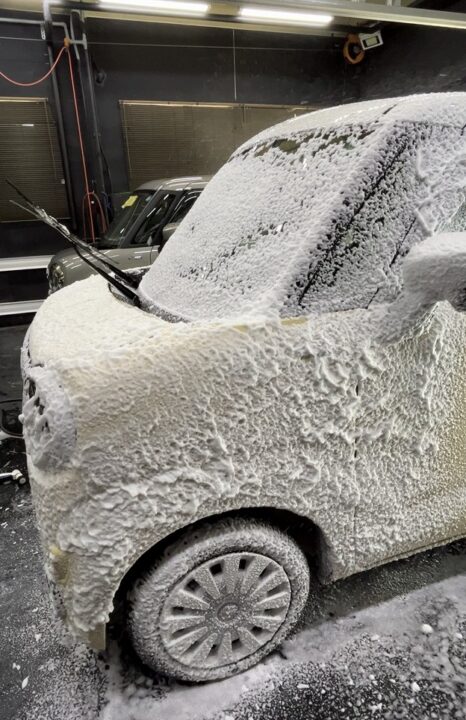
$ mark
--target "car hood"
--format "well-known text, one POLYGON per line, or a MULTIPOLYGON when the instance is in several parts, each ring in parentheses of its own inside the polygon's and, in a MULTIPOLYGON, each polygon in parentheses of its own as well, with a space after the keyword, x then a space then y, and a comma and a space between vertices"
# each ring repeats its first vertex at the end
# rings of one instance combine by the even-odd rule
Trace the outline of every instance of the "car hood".
POLYGON ((54 293, 42 304, 30 328, 28 341, 31 364, 51 365, 72 362, 73 364, 100 354, 118 352, 124 348, 133 344, 143 335, 152 335, 160 331, 168 332, 173 325, 118 298, 109 290, 107 282, 98 275, 76 282, 54 293))
POLYGON ((58 252, 54 254, 50 261, 50 265, 57 264, 65 264, 74 259, 78 256, 76 252, 73 248, 68 248, 58 252))
MULTIPOLYGON (((49 266, 59 264, 68 269, 72 269, 73 267, 78 265, 81 266, 84 262, 82 259, 73 248, 67 248, 56 253, 50 260, 49 266)), ((95 249, 104 254, 108 254, 110 253, 117 254, 119 250, 119 247, 113 248, 101 248, 97 245, 94 245, 95 249)))

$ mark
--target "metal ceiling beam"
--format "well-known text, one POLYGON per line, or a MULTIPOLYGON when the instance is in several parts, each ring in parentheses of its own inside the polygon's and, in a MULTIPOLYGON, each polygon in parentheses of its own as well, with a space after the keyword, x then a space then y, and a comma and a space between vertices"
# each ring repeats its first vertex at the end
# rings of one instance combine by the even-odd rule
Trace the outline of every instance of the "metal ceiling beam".
MULTIPOLYGON (((236 18, 238 7, 243 4, 252 4, 290 10, 323 12, 330 14, 337 18, 343 18, 343 24, 348 24, 348 19, 363 22, 371 21, 466 30, 466 13, 459 13, 408 6, 379 4, 349 0, 251 0, 231 2, 223 0, 219 3, 212 2, 211 15, 197 18, 177 16, 170 16, 147 12, 139 13, 132 8, 127 11, 106 9, 104 5, 94 1, 88 2, 77 0, 63 0, 53 3, 54 9, 75 9, 83 11, 90 16, 100 15, 102 17, 172 23, 188 25, 211 25, 221 27, 230 27, 273 32, 292 32, 302 34, 314 34, 316 29, 304 25, 296 26, 263 22, 259 23, 243 22, 236 18)), ((320 31, 324 34, 341 34, 329 26, 320 31)), ((4 0, 0 6, 11 7, 12 3, 4 0)))
MULTIPOLYGON (((84 18, 104 18, 110 20, 122 20, 130 22, 138 22, 187 26, 209 27, 270 33, 281 33, 297 35, 307 35, 337 38, 343 38, 354 29, 353 25, 343 22, 337 27, 285 26, 275 24, 242 22, 235 20, 239 4, 228 3, 228 13, 196 17, 171 16, 152 13, 119 10, 111 10, 102 8, 98 2, 84 2, 69 0, 53 4, 54 11, 67 10, 82 10, 84 18)), ((11 4, 17 0, 0 0, 0 10, 39 13, 42 6, 41 0, 24 0, 20 8, 11 4)), ((6 18, 7 22, 15 23, 15 19, 6 18)), ((37 24, 41 21, 31 21, 37 24)), ((1 23, 4 18, 0 18, 1 23)))
MULTIPOLYGON (((336 17, 348 17, 359 20, 368 20, 435 27, 466 30, 466 13, 459 13, 397 5, 380 5, 373 3, 343 0, 311 0, 307 2, 300 2, 296 8, 328 13, 336 17)), ((272 0, 268 2, 259 2, 253 4, 268 5, 279 5, 290 9, 295 6, 286 1, 281 3, 272 0)))
MULTIPOLYGON (((376 21, 466 30, 466 13, 458 13, 394 5, 382 5, 366 2, 356 2, 352 0, 299 0, 295 2, 288 0, 261 0, 252 2, 248 1, 243 4, 252 4, 290 10, 309 11, 316 11, 330 14, 336 17, 349 18, 362 21, 376 21)), ((104 6, 95 2, 70 2, 65 0, 59 5, 66 7, 74 6, 82 10, 106 12, 104 6)), ((240 4, 239 2, 222 2, 226 18, 232 21, 240 4)), ((290 26, 283 24, 276 24, 268 23, 268 30, 272 26, 277 31, 286 31, 290 26)), ((221 22, 221 18, 215 14, 216 9, 214 1, 212 5, 213 21, 221 22)), ((192 18, 178 18, 187 24, 191 24, 192 18)), ((235 23, 238 28, 247 24, 235 19, 235 23)), ((247 23, 248 28, 259 25, 259 23, 247 23)), ((298 30, 306 32, 306 26, 300 26, 298 30)), ((208 17, 200 20, 208 21, 208 17)), ((260 25, 267 25, 266 21, 260 25)), ((131 10, 131 14, 136 14, 131 10)))

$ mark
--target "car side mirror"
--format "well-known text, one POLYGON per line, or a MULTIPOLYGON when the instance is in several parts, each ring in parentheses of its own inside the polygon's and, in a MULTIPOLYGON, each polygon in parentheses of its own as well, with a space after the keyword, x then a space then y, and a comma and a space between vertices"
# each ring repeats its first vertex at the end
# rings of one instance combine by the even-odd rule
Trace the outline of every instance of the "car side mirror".
POLYGON ((165 244, 167 241, 175 231, 178 227, 178 223, 168 223, 164 228, 162 232, 163 240, 165 244))
POLYGON ((462 312, 466 311, 466 233, 444 233, 431 236, 413 247, 405 258, 403 269, 404 291, 420 304, 424 306, 432 306, 439 301, 448 301, 457 310, 462 312))
POLYGON ((402 272, 403 280, 403 290, 395 301, 388 306, 380 324, 378 338, 382 341, 392 342, 400 339, 403 335, 421 322, 431 311, 437 302, 448 301, 456 311, 466 312, 466 233, 442 233, 427 238, 411 248, 404 261, 402 272))

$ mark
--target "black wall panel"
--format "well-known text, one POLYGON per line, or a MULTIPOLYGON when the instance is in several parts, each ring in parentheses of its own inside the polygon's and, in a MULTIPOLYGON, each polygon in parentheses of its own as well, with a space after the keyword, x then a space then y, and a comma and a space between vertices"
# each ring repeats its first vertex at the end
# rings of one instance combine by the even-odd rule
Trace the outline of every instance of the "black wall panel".
POLYGON ((119 112, 119 100, 149 100, 283 104, 316 104, 323 88, 339 83, 334 75, 337 66, 343 72, 343 62, 340 52, 340 41, 334 39, 232 31, 227 29, 189 28, 172 25, 143 24, 89 19, 88 29, 93 59, 98 69, 106 74, 105 82, 96 92, 104 148, 111 167, 115 189, 124 189, 128 180, 119 112))
MULTIPOLYGON (((348 69, 341 92, 341 100, 345 102, 426 92, 466 91, 466 31, 404 25, 387 25, 382 30, 384 45, 380 48, 367 52, 363 63, 348 69)), ((466 0, 462 0, 454 4, 448 4, 447 11, 466 13, 466 0)))

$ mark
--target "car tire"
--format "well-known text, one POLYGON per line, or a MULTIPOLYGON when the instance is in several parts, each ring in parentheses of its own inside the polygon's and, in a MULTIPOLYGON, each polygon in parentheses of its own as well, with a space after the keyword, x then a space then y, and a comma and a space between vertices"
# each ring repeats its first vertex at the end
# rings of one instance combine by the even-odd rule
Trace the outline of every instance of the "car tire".
POLYGON ((129 595, 127 626, 134 649, 144 663, 152 669, 181 680, 197 682, 221 679, 246 670, 254 665, 282 642, 298 620, 306 602, 309 590, 309 568, 306 558, 296 542, 285 533, 263 522, 233 518, 202 526, 187 532, 166 550, 135 584, 129 595))

